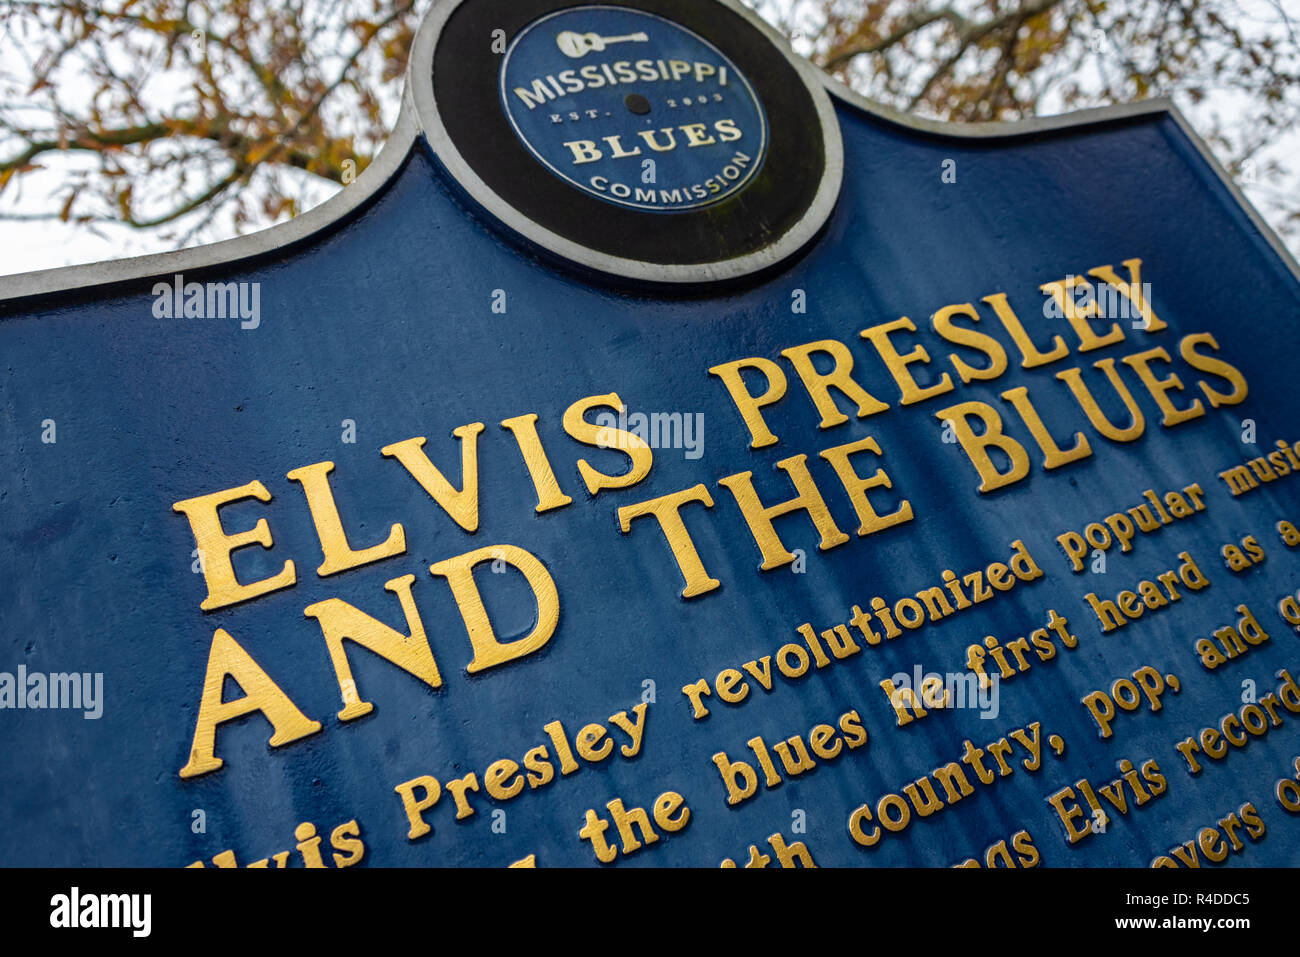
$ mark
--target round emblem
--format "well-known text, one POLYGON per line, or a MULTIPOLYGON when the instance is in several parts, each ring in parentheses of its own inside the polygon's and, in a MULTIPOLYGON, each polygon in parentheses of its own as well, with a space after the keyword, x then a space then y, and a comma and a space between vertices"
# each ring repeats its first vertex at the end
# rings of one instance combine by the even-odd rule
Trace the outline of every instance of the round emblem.
POLYGON ((843 162, 839 125, 815 68, 787 53, 779 36, 736 0, 636 0, 585 5, 548 0, 437 0, 414 43, 409 87, 435 160, 455 188, 479 213, 531 250, 604 275, 661 283, 700 283, 741 277, 774 267, 807 246, 830 215, 839 192, 843 162))
POLYGON ((673 211, 693 209, 723 200, 743 188, 761 167, 767 146, 767 117, 747 77, 726 56, 698 35, 661 17, 626 8, 585 5, 548 15, 530 24, 513 40, 501 67, 500 101, 516 133, 537 159, 554 174, 601 200, 642 210, 673 211))

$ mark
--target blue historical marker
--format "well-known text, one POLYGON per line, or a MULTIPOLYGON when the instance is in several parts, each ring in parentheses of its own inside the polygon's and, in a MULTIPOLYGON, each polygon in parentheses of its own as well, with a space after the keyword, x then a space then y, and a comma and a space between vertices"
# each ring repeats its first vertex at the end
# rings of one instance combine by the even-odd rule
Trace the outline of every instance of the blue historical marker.
POLYGON ((286 226, 200 250, 4 279, 0 296, 0 576, 2 864, 322 867, 485 865, 1193 866, 1294 864, 1300 825, 1300 429, 1296 375, 1297 268, 1170 105, 1157 102, 1011 126, 927 124, 880 109, 817 74, 739 3, 665 0, 579 5, 543 0, 440 0, 416 36, 402 115, 382 155, 341 195, 286 226))

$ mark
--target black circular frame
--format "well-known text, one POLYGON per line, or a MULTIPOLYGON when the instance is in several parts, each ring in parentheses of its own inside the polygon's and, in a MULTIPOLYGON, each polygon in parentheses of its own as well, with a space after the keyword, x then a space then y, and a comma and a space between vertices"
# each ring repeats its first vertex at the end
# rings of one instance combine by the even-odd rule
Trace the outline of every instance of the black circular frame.
POLYGON ((518 138, 499 102, 499 77, 502 55, 492 49, 493 31, 504 30, 509 43, 526 25, 547 14, 575 6, 571 0, 475 0, 459 5, 444 26, 434 56, 433 91, 447 134, 462 157, 492 191, 517 211, 560 236, 602 254, 654 264, 697 265, 734 259, 765 249, 797 225, 812 206, 826 169, 825 147, 819 114, 801 76, 767 37, 744 18, 723 5, 692 0, 599 0, 595 5, 626 7, 662 16, 692 30, 722 50, 746 76, 767 112, 770 144, 761 169, 739 193, 700 209, 678 212, 640 211, 606 203, 564 182, 542 166, 518 138))

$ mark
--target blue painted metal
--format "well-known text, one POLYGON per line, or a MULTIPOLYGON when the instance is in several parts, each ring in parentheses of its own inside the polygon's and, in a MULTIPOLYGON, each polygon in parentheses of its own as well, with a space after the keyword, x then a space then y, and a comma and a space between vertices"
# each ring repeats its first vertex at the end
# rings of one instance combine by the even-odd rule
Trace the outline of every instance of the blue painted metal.
MULTIPOLYGON (((0 450, 0 670, 104 672, 106 706, 99 721, 66 711, 0 711, 0 864, 183 865, 233 848, 241 864, 293 847, 293 827, 310 820, 322 833, 357 818, 372 866, 503 865, 534 852, 540 866, 594 864, 577 833, 585 812, 616 798, 645 807, 663 790, 680 790, 693 810, 689 828, 621 861, 621 866, 714 865, 777 832, 806 842, 820 865, 951 865, 1026 827, 1048 865, 1143 865, 1251 799, 1270 830, 1233 862, 1294 865, 1300 823, 1277 806, 1271 789, 1300 749, 1296 719, 1191 778, 1173 744, 1235 709, 1246 677, 1268 691, 1279 667, 1300 674, 1300 647, 1273 604, 1300 584, 1296 562, 1270 532, 1278 518, 1300 519, 1300 487, 1280 480, 1234 503, 1214 473, 1297 435, 1297 282, 1171 117, 1160 114, 1013 139, 963 140, 913 131, 839 103, 848 163, 842 198, 824 235, 805 257, 760 284, 662 299, 587 283, 521 254, 453 200, 423 140, 373 203, 304 244, 186 279, 261 282, 261 324, 154 318, 150 281, 6 304, 0 324, 4 440, 0 450), (1149 424, 1140 441, 1122 448, 1095 437, 1093 458, 983 498, 961 450, 941 442, 932 402, 818 433, 813 408, 796 390, 767 412, 781 445, 755 452, 711 365, 827 337, 853 343, 862 380, 894 402, 887 374, 856 333, 887 321, 1002 291, 1042 336, 1040 283, 1136 255, 1168 331, 1149 338, 1171 350, 1182 335, 1209 330, 1252 385, 1249 402, 1164 431, 1149 395, 1134 387, 1149 424), (1003 557, 1020 537, 1048 575, 992 603, 766 693, 694 723, 681 686, 792 642, 802 621, 827 628, 869 597, 913 594, 945 568, 967 570, 1003 557), (915 522, 819 555, 811 526, 797 515, 778 524, 788 546, 808 552, 808 573, 760 573, 753 540, 718 478, 750 468, 768 501, 789 494, 775 461, 807 452, 839 525, 853 529, 852 509, 815 453, 870 434, 881 443, 896 496, 911 500, 915 522), (541 727, 559 718, 569 732, 639 703, 647 678, 657 684, 642 755, 591 766, 507 804, 507 834, 492 833, 491 800, 458 824, 447 796, 429 815, 434 834, 412 843, 394 785, 424 773, 444 781, 549 742, 541 727), (561 624, 544 651, 501 669, 468 678, 469 644, 445 583, 426 574, 430 563, 501 541, 519 545, 543 559, 560 589, 561 624), (1038 625, 1052 606, 1068 617, 1081 646, 1004 685, 997 720, 960 710, 897 729, 878 682, 898 671, 959 669, 967 645, 990 633, 1009 640, 1038 625), (982 744, 1036 719, 1068 741, 1065 757, 1013 775, 866 851, 848 838, 848 812, 958 757, 963 737, 982 744), (573 400, 613 390, 634 410, 705 413, 704 457, 661 449, 650 477, 636 489, 587 498, 573 464, 582 455, 615 469, 620 456, 581 447, 564 436, 559 416, 573 400), (218 626, 232 633, 323 732, 285 748, 268 749, 268 724, 254 715, 217 732, 222 771, 182 782, 210 641, 218 626), (338 687, 309 604, 336 596, 403 628, 400 610, 381 584, 407 572, 445 682, 438 693, 360 649, 350 657, 373 714, 341 726, 338 687), (245 605, 203 615, 204 579, 191 571, 193 536, 171 503, 258 479, 275 498, 222 513, 232 531, 267 517, 276 546, 236 554, 242 580, 264 578, 293 558, 299 584, 245 605), (747 738, 785 739, 851 709, 861 713, 872 742, 730 810, 711 755, 743 756, 747 738), (1173 489, 1195 480, 1208 489, 1208 512, 1143 540, 1103 576, 1070 576, 1052 537, 1137 501, 1142 488, 1173 489), (1168 776, 1169 792, 1072 850, 1044 796, 1084 776, 1106 784, 1121 760, 1153 757, 1168 776), (465 536, 380 446, 426 434, 430 455, 456 476, 455 426, 488 423, 480 444, 481 529, 465 536), (327 580, 314 575, 320 549, 300 490, 284 473, 327 458, 344 523, 357 545, 380 541, 394 521, 406 526, 407 554, 327 580), (687 517, 720 590, 688 603, 661 536, 649 526, 620 534, 616 508, 700 483, 710 485, 718 506, 687 517), (1112 636, 1100 635, 1080 595, 1115 592, 1168 567, 1190 548, 1213 586, 1112 636), (1161 712, 1124 717, 1112 741, 1101 741, 1077 700, 1146 663, 1184 679, 1161 712), (495 423, 532 411, 572 507, 540 516, 515 444, 495 423), (1274 638, 1241 661, 1209 674, 1194 660, 1192 640, 1225 623, 1248 601, 1274 638), (1267 545, 1268 562, 1239 578, 1222 568, 1217 547, 1251 532, 1267 545), (1241 419, 1255 420, 1260 448, 1241 444, 1241 419), (807 315, 790 313, 794 288, 808 291, 807 315), (357 444, 339 444, 343 419, 356 421, 357 444), (957 160, 958 185, 940 181, 943 160, 957 160), (490 311, 494 289, 508 291, 508 313, 490 311), (57 445, 39 441, 45 419, 57 422, 57 445), (808 834, 791 833, 792 812, 806 811, 808 834), (191 832, 192 810, 206 811, 207 833, 191 832)), ((1050 365, 957 392, 1004 408, 999 391, 1024 383, 1058 436, 1086 426, 1050 365)), ((483 587, 502 636, 528 631, 534 606, 511 575, 483 587)), ((1086 358, 1134 352, 1148 337, 1131 331, 1129 343, 1086 358)))

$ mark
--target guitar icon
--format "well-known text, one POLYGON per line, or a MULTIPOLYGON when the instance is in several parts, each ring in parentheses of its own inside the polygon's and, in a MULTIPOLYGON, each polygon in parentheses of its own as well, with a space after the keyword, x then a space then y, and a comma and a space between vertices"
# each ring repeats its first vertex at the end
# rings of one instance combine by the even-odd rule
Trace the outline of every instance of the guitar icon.
POLYGON ((625 36, 603 37, 595 33, 582 34, 570 31, 564 31, 557 35, 557 46, 566 56, 577 59, 583 57, 591 52, 602 52, 609 45, 626 42, 648 42, 648 34, 641 32, 625 36))

